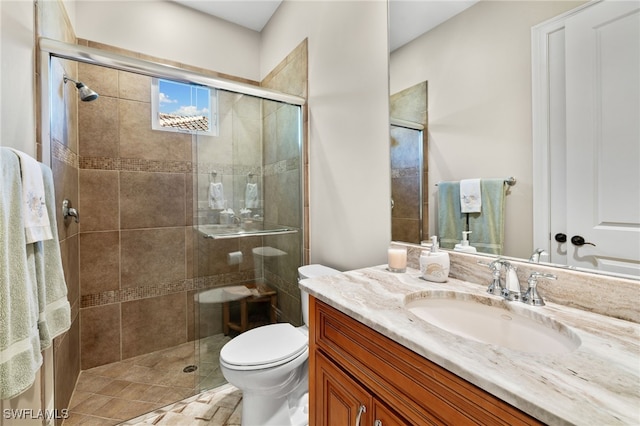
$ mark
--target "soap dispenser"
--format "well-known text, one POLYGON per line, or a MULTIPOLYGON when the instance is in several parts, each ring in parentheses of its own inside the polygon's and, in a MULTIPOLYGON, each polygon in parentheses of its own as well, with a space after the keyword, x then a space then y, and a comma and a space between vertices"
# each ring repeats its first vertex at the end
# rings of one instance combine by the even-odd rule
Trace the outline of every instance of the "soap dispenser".
POLYGON ((423 250, 419 259, 421 274, 423 279, 434 282, 446 282, 449 274, 450 266, 449 254, 447 252, 438 250, 439 244, 438 246, 437 236, 431 236, 432 242, 430 250, 431 251, 423 250))
POLYGON ((454 250, 455 251, 471 253, 476 253, 477 251, 478 250, 474 247, 469 245, 468 236, 468 234, 472 233, 472 231, 463 231, 462 234, 462 239, 459 243, 455 245, 454 250))

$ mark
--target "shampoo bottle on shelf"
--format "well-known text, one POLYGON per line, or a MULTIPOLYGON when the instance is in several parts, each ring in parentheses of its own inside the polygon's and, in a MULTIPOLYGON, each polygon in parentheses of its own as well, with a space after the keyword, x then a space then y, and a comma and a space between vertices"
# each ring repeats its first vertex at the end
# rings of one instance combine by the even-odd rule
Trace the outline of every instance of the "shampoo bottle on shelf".
POLYGON ((459 243, 455 245, 454 250, 455 251, 471 253, 476 253, 477 251, 478 250, 474 247, 469 245, 468 236, 468 234, 472 233, 472 231, 463 231, 462 234, 462 239, 459 243))
POLYGON ((432 242, 430 251, 423 250, 419 259, 420 265, 421 275, 423 279, 434 282, 446 282, 449 274, 450 266, 449 254, 446 252, 438 250, 437 236, 431 236, 432 242))

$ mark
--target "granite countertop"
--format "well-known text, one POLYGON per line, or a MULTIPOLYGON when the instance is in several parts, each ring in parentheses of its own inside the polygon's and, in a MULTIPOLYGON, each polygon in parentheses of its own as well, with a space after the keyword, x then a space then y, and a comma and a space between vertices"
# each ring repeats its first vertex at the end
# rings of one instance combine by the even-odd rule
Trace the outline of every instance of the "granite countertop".
POLYGON ((533 307, 514 302, 564 324, 581 339, 581 345, 573 352, 558 354, 526 353, 463 338, 426 323, 404 308, 406 296, 425 290, 446 290, 495 297, 487 294, 485 286, 450 278, 446 283, 433 283, 421 279, 419 270, 408 268, 406 273, 397 274, 386 271, 386 264, 343 273, 339 275, 308 279, 300 282, 300 287, 313 296, 534 417, 548 424, 640 425, 640 324, 551 303, 541 307, 533 307))

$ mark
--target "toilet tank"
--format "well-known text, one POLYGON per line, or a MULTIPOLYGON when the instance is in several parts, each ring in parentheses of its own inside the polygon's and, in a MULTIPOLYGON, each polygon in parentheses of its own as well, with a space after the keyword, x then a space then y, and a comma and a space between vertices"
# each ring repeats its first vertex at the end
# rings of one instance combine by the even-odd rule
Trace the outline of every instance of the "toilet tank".
MULTIPOLYGON (((332 268, 322 265, 314 264, 298 267, 299 276, 299 280, 310 278, 340 274, 341 272, 332 268)), ((309 294, 305 291, 301 289, 301 307, 304 324, 309 327, 309 294)))

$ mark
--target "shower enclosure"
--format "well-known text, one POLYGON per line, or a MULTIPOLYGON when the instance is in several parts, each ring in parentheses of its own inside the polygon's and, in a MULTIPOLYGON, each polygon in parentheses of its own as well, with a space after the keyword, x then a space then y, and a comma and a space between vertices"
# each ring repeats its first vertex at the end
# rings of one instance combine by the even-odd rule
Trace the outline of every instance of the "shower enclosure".
MULTIPOLYGON (((61 183, 77 173, 77 199, 70 199, 82 218, 79 224, 59 223, 64 232, 78 232, 78 258, 67 262, 66 268, 78 267, 79 288, 69 290, 70 298, 77 297, 77 344, 63 350, 80 352, 56 358, 78 359, 81 371, 119 371, 108 366, 144 358, 144 368, 177 347, 179 354, 165 378, 140 377, 153 383, 166 381, 177 374, 183 393, 175 392, 176 398, 225 384, 218 365, 219 350, 224 343, 246 329, 273 321, 301 324, 300 299, 297 283, 297 268, 302 262, 303 236, 302 98, 104 51, 42 39, 40 77, 43 90, 42 113, 50 122, 43 122, 43 160, 51 164, 61 183), (153 130, 154 79, 159 78, 209 90, 215 95, 210 119, 216 127, 216 132, 153 130), (77 95, 63 85, 65 75, 87 84, 100 95, 94 102, 78 102, 77 95)), ((55 369, 56 382, 76 383, 74 378, 63 378, 69 368, 55 369)), ((71 198, 56 186, 56 199, 71 198)), ((56 383, 56 406, 67 406, 68 401, 58 401, 58 387, 56 383)))

